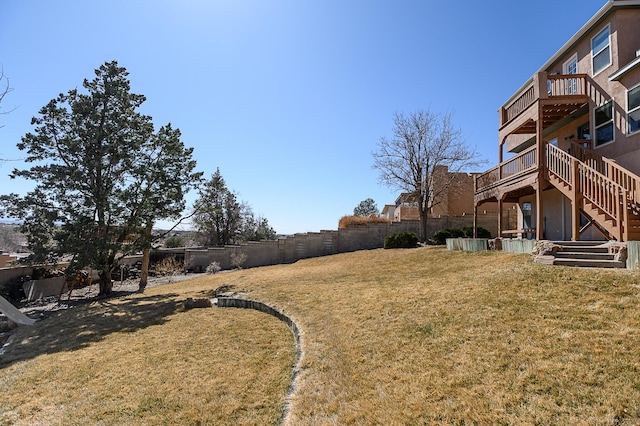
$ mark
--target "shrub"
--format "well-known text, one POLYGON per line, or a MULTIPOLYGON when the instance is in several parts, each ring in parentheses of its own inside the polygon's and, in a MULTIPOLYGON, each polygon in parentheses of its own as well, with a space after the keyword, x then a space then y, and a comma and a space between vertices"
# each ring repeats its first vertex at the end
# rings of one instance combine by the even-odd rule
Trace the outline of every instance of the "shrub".
POLYGON ((447 238, 455 238, 464 237, 464 233, 461 229, 453 228, 446 228, 439 231, 434 234, 431 240, 434 244, 439 245, 444 245, 447 238))
POLYGON ((173 275, 182 272, 184 268, 183 264, 173 257, 165 257, 155 265, 155 269, 156 273, 163 275, 173 275))
POLYGON ((384 249, 399 248, 415 248, 418 243, 418 239, 415 233, 411 232, 400 232, 385 236, 384 245, 384 249))
MULTIPOLYGON (((435 233, 431 239, 431 243, 438 245, 442 245, 446 244, 446 239, 451 238, 458 238, 462 237, 473 238, 473 226, 468 226, 461 229, 455 228, 446 228, 439 231, 435 233)), ((485 227, 478 226, 477 229, 477 238, 492 238, 490 233, 485 227)))
POLYGON ((235 252, 230 255, 230 257, 231 265, 237 269, 241 269, 242 265, 246 262, 247 258, 248 257, 246 253, 242 252, 235 252))
POLYGON ((215 261, 213 261, 206 267, 205 272, 208 274, 214 274, 220 271, 221 269, 221 267, 219 263, 215 261))
POLYGON ((343 216, 339 222, 339 229, 344 229, 349 227, 366 225, 374 223, 388 223, 392 220, 383 217, 377 216, 343 216))
MULTIPOLYGON (((477 238, 491 238, 491 234, 486 228, 479 226, 477 228, 477 238)), ((473 238, 473 226, 468 226, 461 229, 463 230, 465 238, 466 237, 473 238)))

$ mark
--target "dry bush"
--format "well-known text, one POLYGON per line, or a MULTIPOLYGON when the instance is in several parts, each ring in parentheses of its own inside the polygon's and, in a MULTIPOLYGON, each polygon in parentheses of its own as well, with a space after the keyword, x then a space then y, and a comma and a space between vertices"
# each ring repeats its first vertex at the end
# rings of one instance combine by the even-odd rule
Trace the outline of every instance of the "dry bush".
POLYGON ((338 225, 339 229, 344 229, 349 227, 360 226, 364 226, 369 224, 382 223, 390 223, 392 220, 378 216, 367 216, 369 217, 361 216, 352 216, 343 216, 340 220, 338 225))
POLYGON ((213 261, 206 267, 205 272, 208 274, 213 274, 218 273, 221 269, 219 262, 213 261))
POLYGON ((235 252, 230 255, 230 261, 232 266, 237 269, 241 269, 243 265, 246 261, 248 257, 247 253, 241 252, 235 252))
POLYGON ((184 268, 181 262, 180 262, 173 257, 165 257, 160 261, 156 264, 155 269, 156 273, 162 275, 172 275, 177 274, 182 272, 184 268))

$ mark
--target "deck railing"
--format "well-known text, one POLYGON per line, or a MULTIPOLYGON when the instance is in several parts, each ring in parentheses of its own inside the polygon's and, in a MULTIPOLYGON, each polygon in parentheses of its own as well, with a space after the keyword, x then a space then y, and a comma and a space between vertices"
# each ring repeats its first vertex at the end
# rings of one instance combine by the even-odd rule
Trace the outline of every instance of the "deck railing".
POLYGON ((500 165, 494 167, 483 173, 479 174, 476 178, 475 183, 476 181, 476 187, 475 191, 476 193, 490 187, 496 183, 500 181, 500 165))
POLYGON ((571 74, 569 75, 549 75, 547 79, 547 93, 548 97, 571 96, 577 95, 582 96, 587 93, 587 87, 586 83, 587 79, 587 74, 571 74))
POLYGON ((529 171, 536 168, 537 164, 537 147, 534 146, 526 150, 514 157, 502 163, 501 167, 501 178, 504 179, 512 177, 529 171))
POLYGON ((587 94, 587 74, 555 75, 548 75, 544 72, 540 72, 535 75, 524 87, 501 108, 500 113, 500 126, 506 125, 517 117, 540 99, 546 99, 554 97, 583 96, 587 94))
MULTIPOLYGON (((573 143, 569 153, 564 151, 553 145, 547 144, 544 158, 546 162, 545 169, 549 176, 554 176, 568 185, 571 191, 587 200, 609 219, 614 226, 609 230, 619 241, 628 238, 628 201, 637 202, 640 185, 640 178, 621 167, 611 160, 601 157, 579 143, 573 143)), ((534 146, 516 156, 477 176, 475 194, 480 193, 511 181, 518 176, 537 170, 537 147, 534 146)))
POLYGON ((529 172, 536 169, 537 165, 537 148, 533 146, 514 157, 483 173, 477 176, 476 181, 476 193, 484 190, 496 184, 529 172))
POLYGON ((522 94, 512 101, 513 102, 503 109, 504 111, 503 118, 503 123, 501 124, 506 124, 512 120, 534 103, 536 99, 535 90, 532 84, 524 90, 522 94))

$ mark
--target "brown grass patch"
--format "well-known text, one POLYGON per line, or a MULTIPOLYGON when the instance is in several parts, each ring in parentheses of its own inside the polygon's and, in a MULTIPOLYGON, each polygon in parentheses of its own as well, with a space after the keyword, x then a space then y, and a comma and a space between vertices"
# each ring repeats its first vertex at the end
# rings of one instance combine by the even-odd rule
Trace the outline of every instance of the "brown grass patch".
POLYGON ((153 295, 149 290, 145 295, 97 303, 57 314, 38 323, 32 328, 21 328, 7 352, 0 360, 4 364, 0 372, 0 424, 35 425, 139 424, 273 424, 280 416, 291 375, 291 368, 295 354, 292 333, 277 319, 253 311, 212 309, 181 310, 174 293, 153 295))
MULTIPOLYGON (((494 253, 449 252, 438 247, 406 250, 373 250, 300 261, 295 264, 236 271, 150 289, 144 296, 160 300, 209 296, 217 286, 230 285, 289 314, 300 327, 303 340, 302 370, 292 403, 291 424, 528 424, 630 425, 640 423, 640 286, 637 272, 563 268, 532 264, 529 256, 494 253)), ((233 400, 226 413, 252 412, 245 424, 274 424, 278 417, 293 357, 293 337, 279 327, 269 345, 261 350, 264 315, 226 308, 162 314, 152 325, 138 324, 126 332, 95 330, 96 336, 68 351, 44 351, 39 355, 20 354, 0 371, 0 421, 18 412, 22 419, 55 419, 50 423, 64 423, 62 413, 82 413, 85 422, 193 423, 203 415, 198 409, 214 399, 218 407, 233 400), (207 353, 184 344, 208 334, 207 343, 222 331, 237 330, 226 321, 241 321, 248 314, 247 331, 232 334, 231 341, 254 361, 242 365, 240 374, 255 377, 277 364, 271 378, 279 384, 271 388, 270 380, 257 387, 250 380, 240 387, 225 379, 208 395, 203 394, 218 373, 238 369, 236 355, 215 351, 207 353), (153 382, 134 388, 126 376, 133 365, 153 382), (170 398, 149 388, 162 386, 165 381, 181 389, 170 398), (271 407, 269 421, 250 416, 271 407), (286 362, 273 361, 275 341, 278 349, 286 362), (162 335, 167 343, 172 349, 155 349, 162 335), (199 369, 190 370, 191 362, 202 362, 199 369), (186 400, 199 401, 186 409, 186 400), (164 357, 176 357, 163 365, 164 357), (91 409, 88 400, 96 401, 91 409)), ((220 418, 217 424, 243 423, 233 418, 220 418)))

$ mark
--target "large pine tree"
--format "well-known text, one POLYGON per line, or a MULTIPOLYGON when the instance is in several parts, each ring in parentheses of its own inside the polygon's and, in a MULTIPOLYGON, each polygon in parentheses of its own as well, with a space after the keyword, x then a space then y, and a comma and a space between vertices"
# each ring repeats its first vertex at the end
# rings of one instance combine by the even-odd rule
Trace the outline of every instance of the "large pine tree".
POLYGON ((149 231, 155 220, 177 217, 184 208, 184 193, 200 179, 201 174, 193 172, 197 163, 192 159, 192 148, 186 148, 180 138, 180 131, 167 125, 155 132, 151 117, 139 113, 138 109, 146 99, 143 95, 130 93, 129 73, 114 61, 103 64, 96 70, 94 79, 83 83, 86 94, 74 89, 50 101, 32 120, 35 130, 25 135, 17 147, 27 153, 26 160, 32 167, 12 172, 11 177, 35 181, 35 188, 25 195, 11 194, 2 198, 5 213, 23 221, 22 229, 28 236, 33 262, 59 262, 70 259, 69 273, 81 267, 91 267, 100 273, 100 295, 110 294, 112 286, 111 275, 122 256, 150 246, 149 231))

